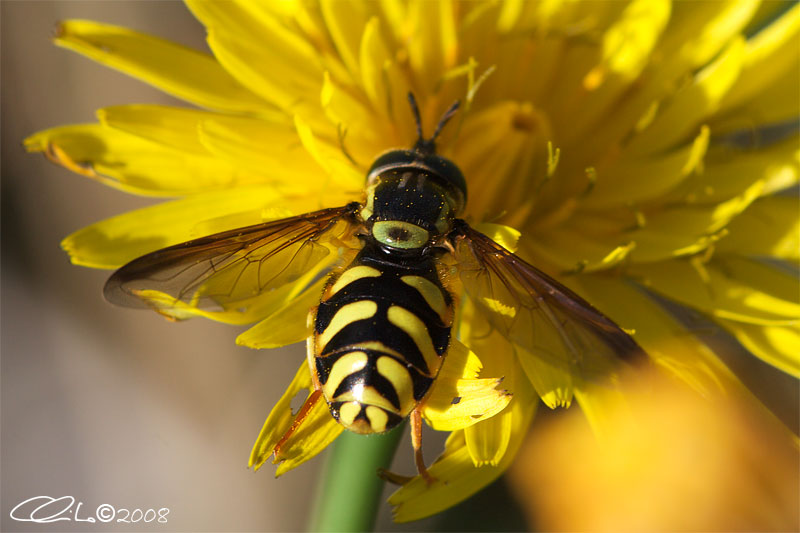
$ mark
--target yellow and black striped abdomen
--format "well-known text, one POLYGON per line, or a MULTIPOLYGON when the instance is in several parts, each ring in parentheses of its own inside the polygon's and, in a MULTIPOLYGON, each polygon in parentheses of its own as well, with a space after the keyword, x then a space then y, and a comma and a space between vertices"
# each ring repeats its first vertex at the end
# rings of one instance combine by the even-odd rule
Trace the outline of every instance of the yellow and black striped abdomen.
POLYGON ((314 362, 317 378, 334 417, 347 428, 358 433, 379 433, 390 429, 401 422, 426 395, 438 373, 449 344, 453 305, 452 298, 440 281, 432 259, 417 257, 413 263, 396 262, 386 257, 376 257, 374 248, 367 246, 348 268, 329 280, 314 319, 314 362))

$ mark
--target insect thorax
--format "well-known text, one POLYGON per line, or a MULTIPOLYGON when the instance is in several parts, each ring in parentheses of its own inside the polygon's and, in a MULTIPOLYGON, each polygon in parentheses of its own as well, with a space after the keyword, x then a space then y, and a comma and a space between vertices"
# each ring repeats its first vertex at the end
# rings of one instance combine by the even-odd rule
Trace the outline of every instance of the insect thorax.
POLYGON ((383 172, 368 184, 365 202, 360 215, 367 229, 375 240, 389 252, 397 252, 397 256, 412 254, 421 251, 452 229, 454 217, 454 201, 449 191, 424 171, 407 169, 394 169, 383 172))

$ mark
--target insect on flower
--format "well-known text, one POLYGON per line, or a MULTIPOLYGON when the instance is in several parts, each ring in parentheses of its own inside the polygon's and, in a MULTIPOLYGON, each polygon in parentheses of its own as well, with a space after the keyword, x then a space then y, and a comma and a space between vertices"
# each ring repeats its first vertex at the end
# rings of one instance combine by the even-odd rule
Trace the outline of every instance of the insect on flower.
POLYGON ((421 454, 421 409, 449 350, 460 284, 491 324, 511 340, 542 347, 556 342, 578 367, 587 365, 582 354, 603 349, 607 358, 632 357, 642 351, 628 334, 575 293, 459 219, 467 199, 466 181, 456 164, 436 153, 436 137, 458 108, 458 101, 443 115, 432 137, 424 139, 419 111, 413 95, 408 96, 416 120, 418 140, 411 149, 389 151, 377 157, 367 174, 364 201, 219 233, 162 249, 134 260, 115 272, 105 285, 105 297, 114 304, 137 307, 154 304, 143 295, 155 289, 173 297, 172 304, 161 302, 156 310, 179 310, 181 304, 203 309, 236 309, 265 293, 285 286, 311 271, 333 250, 343 250, 341 266, 329 275, 318 305, 308 316, 314 332, 308 341, 308 362, 314 389, 272 451, 277 457, 282 445, 301 425, 313 406, 324 396, 333 417, 348 430, 363 434, 386 432, 410 417, 416 464, 421 476, 431 482, 421 454))

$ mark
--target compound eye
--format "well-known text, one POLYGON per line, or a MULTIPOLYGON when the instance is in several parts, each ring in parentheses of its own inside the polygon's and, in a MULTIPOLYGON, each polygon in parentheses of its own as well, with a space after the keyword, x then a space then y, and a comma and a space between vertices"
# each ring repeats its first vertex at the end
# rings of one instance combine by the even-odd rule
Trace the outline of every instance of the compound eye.
POLYGON ((401 221, 378 221, 373 224, 372 233, 375 239, 380 243, 386 246, 398 249, 411 249, 423 247, 429 241, 429 235, 428 231, 414 224, 401 221))

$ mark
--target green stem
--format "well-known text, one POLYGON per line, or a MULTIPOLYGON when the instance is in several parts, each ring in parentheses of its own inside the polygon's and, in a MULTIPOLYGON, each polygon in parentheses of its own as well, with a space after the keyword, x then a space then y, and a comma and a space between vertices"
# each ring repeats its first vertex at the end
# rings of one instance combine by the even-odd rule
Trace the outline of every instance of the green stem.
POLYGON ((322 477, 322 482, 318 485, 314 508, 310 520, 308 532, 367 532, 373 530, 381 498, 383 482, 377 475, 378 468, 389 468, 397 446, 402 436, 405 424, 385 434, 366 436, 344 431, 337 439, 329 452, 322 477))

